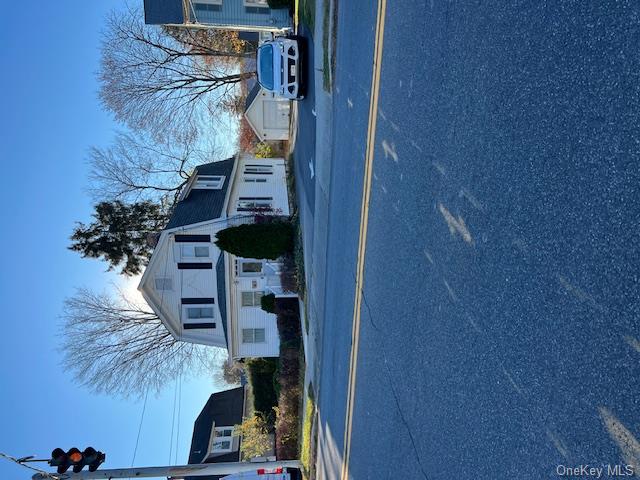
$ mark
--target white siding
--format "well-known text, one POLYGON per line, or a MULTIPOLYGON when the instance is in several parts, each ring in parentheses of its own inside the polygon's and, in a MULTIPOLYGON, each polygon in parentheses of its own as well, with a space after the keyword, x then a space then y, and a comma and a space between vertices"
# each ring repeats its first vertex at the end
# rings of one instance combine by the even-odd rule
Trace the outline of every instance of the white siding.
POLYGON ((236 277, 235 300, 235 309, 238 313, 238 317, 235 330, 236 330, 238 349, 238 355, 240 358, 249 357, 275 357, 279 356, 279 338, 277 327, 276 315, 265 312, 260 306, 247 307, 243 307, 241 303, 241 292, 246 291, 264 291, 266 282, 264 278, 258 277, 236 277), (242 343, 242 330, 248 328, 265 328, 265 343, 242 343))
POLYGON ((258 94, 245 113, 245 117, 260 140, 287 140, 289 137, 290 101, 278 96, 272 92, 268 92, 261 88, 258 94))
POLYGON ((148 269, 139 288, 151 304, 165 321, 169 323, 180 339, 195 343, 225 347, 226 343, 218 302, 226 300, 217 298, 217 283, 215 266, 221 251, 214 245, 215 234, 219 229, 224 228, 224 224, 220 223, 191 228, 185 228, 179 231, 168 233, 163 231, 161 240, 153 255, 153 262, 148 269), (216 326, 215 330, 207 329, 183 329, 183 313, 182 298, 214 298, 214 322, 216 326), (193 234, 210 235, 209 251, 210 257, 206 258, 189 259, 181 258, 180 251, 180 244, 174 241, 174 234, 193 234), (178 262, 197 262, 212 263, 212 269, 194 270, 178 270, 178 262), (172 283, 172 290, 156 290, 155 278, 170 278, 172 283))
POLYGON ((238 211, 238 202, 241 197, 251 197, 272 198, 274 213, 281 215, 289 215, 290 212, 288 200, 285 161, 281 158, 270 158, 268 159, 256 158, 250 155, 240 155, 239 162, 236 172, 236 180, 233 185, 229 201, 228 212, 230 216, 239 214, 244 216, 252 212, 238 211), (247 164, 252 165, 258 165, 269 166, 273 169, 271 174, 245 174, 247 164), (265 180, 259 182, 255 180, 265 180))
MULTIPOLYGON (((139 288, 153 307, 172 328, 183 341, 225 347, 226 343, 219 307, 221 302, 226 302, 226 298, 218 298, 216 272, 215 268, 220 253, 214 243, 216 233, 227 226, 227 222, 218 220, 207 224, 162 233, 161 239, 139 288), (213 333, 209 330, 182 330, 182 298, 215 298, 216 329, 213 333), (181 258, 181 247, 174 241, 174 234, 199 234, 210 235, 209 258, 181 258), (179 270, 177 263, 182 262, 210 262, 213 269, 199 270, 179 270), (173 285, 172 290, 158 291, 155 287, 155 277, 171 278, 173 285)), ((258 275, 248 277, 235 275, 235 256, 227 255, 227 268, 229 275, 227 286, 230 304, 226 310, 234 358, 257 357, 277 357, 279 353, 279 339, 276 316, 263 311, 259 305, 248 307, 241 306, 241 291, 268 292, 269 287, 280 286, 277 266, 258 275), (265 341, 261 343, 242 343, 242 328, 263 328, 265 332, 265 341)), ((285 162, 283 158, 261 159, 248 155, 239 155, 234 178, 231 187, 227 212, 229 218, 237 215, 250 216, 251 212, 237 211, 239 197, 271 198, 275 214, 289 215, 285 162), (246 164, 271 167, 271 175, 245 174, 246 164), (261 180, 246 182, 246 179, 261 180)), ((236 223, 238 219, 230 219, 231 223, 236 223)))

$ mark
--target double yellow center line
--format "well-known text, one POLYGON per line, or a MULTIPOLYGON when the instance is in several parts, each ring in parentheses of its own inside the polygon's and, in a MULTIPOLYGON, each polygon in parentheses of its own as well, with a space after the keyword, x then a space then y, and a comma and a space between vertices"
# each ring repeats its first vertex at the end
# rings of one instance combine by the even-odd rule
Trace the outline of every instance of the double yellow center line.
POLYGON ((356 378, 359 344, 362 295, 364 283, 364 272, 371 188, 373 169, 373 159, 375 151, 375 143, 380 81, 385 23, 386 0, 378 0, 378 4, 374 50, 373 67, 365 160, 364 181, 361 210, 358 251, 356 275, 356 287, 353 317, 349 380, 348 385, 344 443, 341 478, 345 480, 349 480, 349 467, 356 378))

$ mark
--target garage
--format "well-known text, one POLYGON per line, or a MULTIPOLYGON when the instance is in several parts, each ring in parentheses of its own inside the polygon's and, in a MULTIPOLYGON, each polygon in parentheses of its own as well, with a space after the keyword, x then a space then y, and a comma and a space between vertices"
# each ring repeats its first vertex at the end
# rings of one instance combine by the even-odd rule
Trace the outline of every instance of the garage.
POLYGON ((257 136, 261 140, 288 140, 289 134, 290 101, 265 90, 258 84, 256 83, 248 95, 245 105, 245 118, 257 136))

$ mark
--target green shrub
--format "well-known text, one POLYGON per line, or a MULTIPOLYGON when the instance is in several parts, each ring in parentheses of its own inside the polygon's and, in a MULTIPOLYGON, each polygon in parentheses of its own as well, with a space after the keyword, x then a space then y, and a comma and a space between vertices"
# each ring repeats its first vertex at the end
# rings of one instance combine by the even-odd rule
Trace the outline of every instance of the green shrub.
POLYGON ((287 221, 273 221, 273 222, 254 224, 244 224, 219 231, 216 235, 216 244, 219 248, 239 257, 262 259, 276 259, 293 250, 294 240, 294 230, 292 224, 287 221))
POLYGON ((275 295, 273 294, 266 294, 268 295, 263 295, 261 298, 261 309, 269 313, 275 313, 275 295))
POLYGON ((277 298, 276 303, 277 324, 280 340, 280 348, 279 367, 277 373, 279 386, 278 405, 275 427, 276 447, 276 458, 281 459, 292 459, 299 458, 298 445, 299 404, 302 393, 300 358, 302 354, 301 330, 298 298, 277 298))
POLYGON ((269 426, 261 414, 255 416, 244 418, 242 424, 234 426, 234 436, 242 436, 240 448, 242 454, 245 459, 250 459, 256 457, 263 456, 273 448, 273 445, 269 433, 269 426))
POLYGON ((270 425, 273 425, 274 419, 274 413, 273 409, 277 404, 277 396, 274 387, 274 377, 277 371, 277 359, 273 358, 255 358, 246 362, 248 378, 252 388, 254 399, 254 409, 257 414, 261 414, 270 425))
POLYGON ((256 158, 271 158, 275 157, 275 153, 273 147, 265 142, 260 142, 262 143, 257 144, 254 150, 254 154, 256 158))

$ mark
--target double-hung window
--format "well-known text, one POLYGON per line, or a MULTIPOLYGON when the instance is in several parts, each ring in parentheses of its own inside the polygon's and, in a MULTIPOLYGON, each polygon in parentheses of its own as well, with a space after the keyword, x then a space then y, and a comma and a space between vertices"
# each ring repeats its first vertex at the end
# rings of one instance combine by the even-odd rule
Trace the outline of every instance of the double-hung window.
POLYGON ((237 259, 236 262, 237 274, 241 276, 260 276, 263 272, 263 262, 259 260, 247 259, 237 259))
POLYGON ((186 307, 187 313, 187 319, 214 319, 214 313, 213 307, 205 307, 199 306, 197 307, 186 307))
POLYGON ((245 10, 247 13, 254 14, 266 14, 270 13, 269 6, 266 0, 244 0, 245 10))
POLYGON ((204 245, 184 244, 180 246, 181 254, 181 258, 209 258, 209 245, 204 245))
POLYGON ((273 165, 246 164, 245 166, 244 175, 269 175, 273 174, 273 165))
POLYGON ((241 294, 241 303, 243 307, 252 307, 261 306, 261 299, 263 295, 263 292, 253 291, 242 291, 241 294))
POLYGON ((192 2, 193 8, 196 12, 196 15, 198 11, 203 12, 219 12, 222 8, 222 4, 223 0, 198 0, 192 2))
POLYGON ((265 343, 265 328, 248 328, 246 329, 242 329, 242 343, 265 343))
POLYGON ((211 454, 231 452, 233 448, 233 437, 234 427, 214 427, 211 434, 209 448, 209 453, 211 454))
POLYGON ((273 197, 239 197, 237 205, 237 211, 250 211, 263 210, 268 211, 272 210, 273 206, 273 197))
POLYGON ((172 278, 168 277, 157 277, 154 279, 155 287, 156 291, 161 291, 172 290, 173 286, 172 285, 172 278))
POLYGON ((224 184, 225 176, 217 175, 198 175, 195 182, 194 189, 221 189, 224 184))
POLYGON ((216 328, 215 317, 215 313, 213 304, 192 304, 192 302, 188 302, 187 304, 183 304, 182 308, 183 312, 183 327, 185 330, 204 329, 209 329, 216 328))

